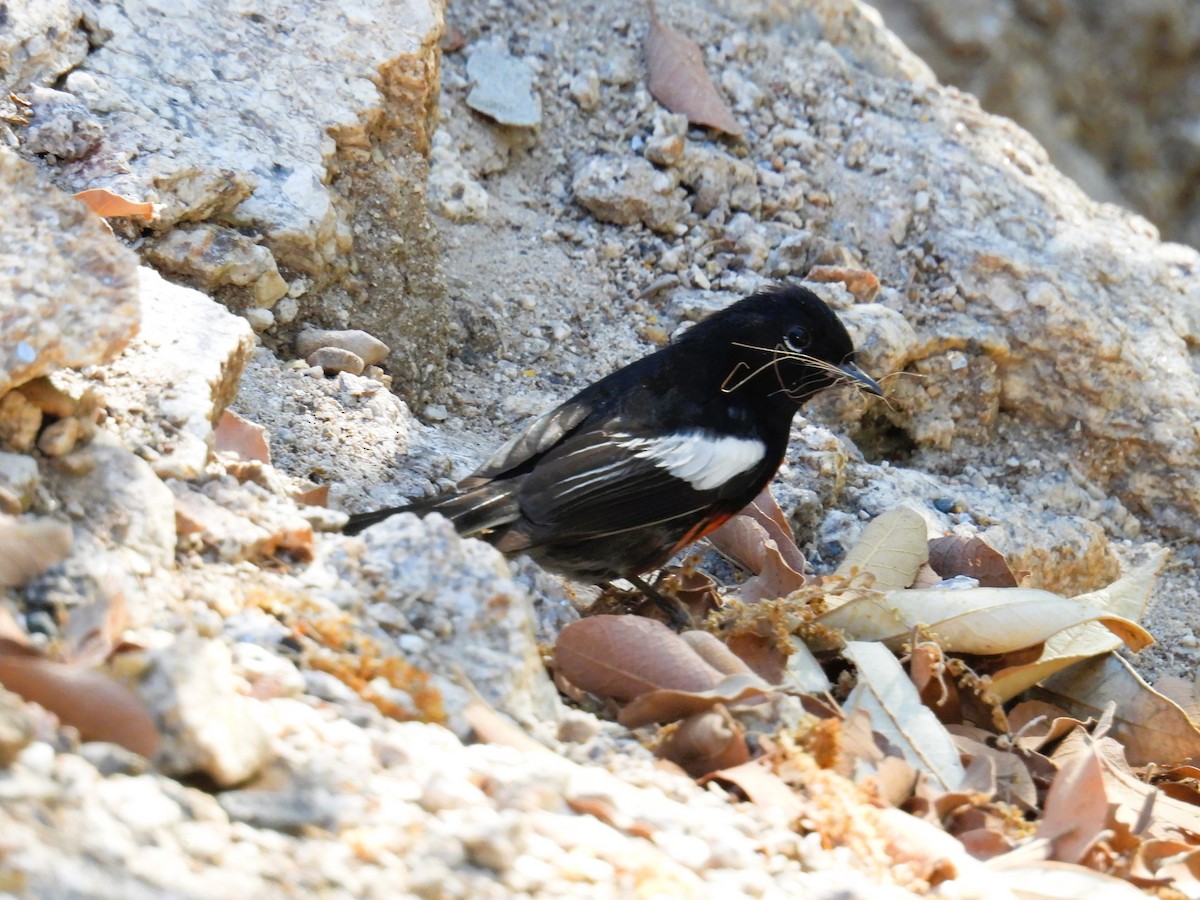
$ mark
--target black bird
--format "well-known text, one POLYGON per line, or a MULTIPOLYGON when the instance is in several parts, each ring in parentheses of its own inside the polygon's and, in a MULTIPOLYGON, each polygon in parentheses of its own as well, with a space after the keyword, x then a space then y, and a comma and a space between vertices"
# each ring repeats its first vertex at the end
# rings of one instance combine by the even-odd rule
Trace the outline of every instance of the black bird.
POLYGON ((780 286, 755 293, 700 322, 669 345, 606 376, 532 422, 451 492, 402 506, 351 516, 344 533, 353 534, 398 512, 440 513, 451 520, 460 534, 485 539, 506 554, 527 554, 547 570, 599 584, 621 577, 633 582, 677 618, 680 612, 637 576, 662 566, 679 550, 709 533, 745 507, 774 476, 784 458, 793 416, 808 399, 826 387, 845 383, 881 397, 879 385, 855 365, 852 341, 834 312, 812 292, 799 286, 780 286))

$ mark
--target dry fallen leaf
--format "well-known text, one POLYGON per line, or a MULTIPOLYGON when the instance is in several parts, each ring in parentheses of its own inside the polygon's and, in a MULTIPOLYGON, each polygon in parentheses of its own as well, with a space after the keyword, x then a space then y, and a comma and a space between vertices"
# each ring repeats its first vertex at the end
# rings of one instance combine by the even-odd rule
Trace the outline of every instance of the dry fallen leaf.
POLYGON ((1017 587, 1017 581, 1003 556, 978 537, 965 537, 957 535, 949 535, 929 540, 929 564, 943 579, 961 575, 976 579, 981 587, 1017 587))
POLYGON ((0 587, 20 587, 67 557, 70 552, 72 541, 72 528, 65 523, 45 518, 15 517, 0 514, 0 587))
POLYGON ((944 650, 981 655, 1006 653, 1041 643, 1067 627, 1098 620, 1136 652, 1154 642, 1152 637, 1137 623, 1043 590, 1020 588, 972 588, 960 590, 893 590, 881 596, 860 596, 816 618, 814 623, 841 631, 847 639, 884 642, 896 650, 919 627, 935 635, 944 650))
POLYGON ((1107 704, 1115 702, 1116 708, 1110 734, 1124 746, 1132 765, 1160 764, 1168 765, 1200 755, 1200 732, 1182 709, 1172 701, 1153 690, 1120 655, 1111 653, 1087 661, 1053 676, 1037 688, 1037 694, 1080 719, 1098 716, 1107 704))
POLYGON ((1052 859, 1074 863, 1082 859, 1087 851, 1105 832, 1109 816, 1109 801, 1106 793, 1103 765, 1093 742, 1082 730, 1078 730, 1068 750, 1055 758, 1061 766, 1047 794, 1036 836, 1052 843, 1052 859))
MULTIPOLYGON (((1059 671, 1084 660, 1116 650, 1122 645, 1122 639, 1098 621, 1071 627, 1048 639, 1037 660, 993 671, 990 690, 1004 702, 1059 671)), ((1150 596, 1157 575, 1165 561, 1168 552, 1163 549, 1104 589, 1072 598, 1076 602, 1083 602, 1128 620, 1139 621, 1150 596)))
POLYGON ((910 586, 919 570, 928 558, 928 546, 927 529, 923 518, 913 510, 902 507, 885 512, 868 523, 858 541, 848 552, 834 574, 848 578, 857 572, 868 572, 874 576, 872 587, 879 591, 899 590, 910 586))
POLYGON ((698 655, 686 642, 660 622, 636 616, 595 615, 567 625, 560 634, 555 645, 556 667, 572 684, 591 693, 620 700, 628 700, 653 690, 705 691, 720 683, 722 675, 698 655))
POLYGON ((700 691, 690 691, 666 689, 645 692, 632 700, 619 712, 618 721, 628 728, 638 728, 648 724, 669 722, 700 714, 718 705, 727 706, 769 695, 772 691, 771 687, 753 674, 729 675, 711 689, 700 691))
POLYGON ((790 786, 768 768, 763 760, 759 759, 736 766, 711 772, 699 780, 702 785, 712 780, 728 782, 738 787, 752 803, 760 807, 781 809, 789 822, 797 818, 803 813, 803 806, 790 786))
POLYGON ((657 748, 657 755, 678 765, 695 779, 715 771, 741 765, 749 761, 750 755, 744 736, 744 729, 722 706, 686 718, 669 732, 657 748))
POLYGON ((770 492, 767 488, 752 503, 708 537, 715 548, 754 574, 732 593, 737 599, 747 603, 786 596, 805 585, 805 560, 795 543, 790 527, 770 492))
POLYGON ((266 429, 230 410, 225 410, 214 432, 214 449, 220 452, 229 452, 243 460, 263 462, 269 464, 271 460, 269 447, 266 437, 266 429))
POLYGON ((72 195, 86 204, 95 213, 104 218, 125 217, 133 217, 151 219, 155 217, 154 204, 149 202, 136 202, 105 189, 90 189, 72 195))
POLYGON ((965 773, 950 735, 929 709, 923 705, 916 690, 891 652, 878 643, 853 641, 847 644, 842 654, 857 667, 858 682, 843 706, 848 715, 857 709, 864 709, 871 715, 872 728, 898 749, 908 763, 923 772, 943 790, 953 790, 961 784, 965 773))
POLYGON ((648 73, 648 88, 651 95, 671 112, 685 115, 690 124, 706 126, 735 136, 743 134, 744 130, 717 91, 707 73, 701 48, 686 36, 660 21, 655 10, 651 6, 651 22, 643 46, 648 73))
POLYGON ((113 678, 100 671, 72 666, 39 657, 0 655, 0 685, 27 700, 38 704, 56 715, 63 724, 76 728, 83 740, 115 743, 151 759, 157 751, 160 739, 158 731, 141 700, 113 678))
POLYGON ((724 676, 737 675, 751 675, 755 673, 741 657, 734 653, 728 646, 715 636, 705 631, 691 630, 680 634, 681 639, 691 647, 701 658, 724 676))

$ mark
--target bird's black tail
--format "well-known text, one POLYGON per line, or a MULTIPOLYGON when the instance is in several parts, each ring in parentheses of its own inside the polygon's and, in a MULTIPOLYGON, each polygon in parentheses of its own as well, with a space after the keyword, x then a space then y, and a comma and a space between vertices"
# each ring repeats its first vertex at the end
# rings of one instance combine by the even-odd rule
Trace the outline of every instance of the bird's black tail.
POLYGON ((459 534, 466 536, 481 534, 511 522, 519 515, 519 509, 510 488, 499 484, 490 483, 461 494, 446 494, 402 506, 351 515, 342 533, 353 535, 398 513, 411 512, 421 516, 436 511, 451 520, 459 534))

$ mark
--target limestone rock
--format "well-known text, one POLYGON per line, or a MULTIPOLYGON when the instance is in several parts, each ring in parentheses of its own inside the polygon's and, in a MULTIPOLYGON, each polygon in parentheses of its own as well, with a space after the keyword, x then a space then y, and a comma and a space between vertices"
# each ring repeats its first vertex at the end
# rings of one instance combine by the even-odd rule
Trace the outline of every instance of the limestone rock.
POLYGON ((28 509, 32 503, 39 480, 38 463, 30 456, 0 451, 0 513, 15 515, 28 509))
POLYGON ((65 510, 73 521, 79 552, 96 554, 100 549, 117 551, 131 571, 146 575, 155 568, 172 565, 176 541, 172 494, 147 463, 134 454, 109 432, 101 430, 87 446, 67 457, 75 466, 55 466, 47 469, 43 479, 54 495, 67 498, 65 510))
POLYGON ((155 718, 164 739, 157 762, 162 771, 175 775, 202 773, 224 788, 246 781, 268 764, 273 755, 269 739, 251 701, 237 693, 229 648, 221 641, 182 637, 166 647, 147 652, 148 671, 135 687, 155 718))
POLYGON ((97 118, 71 94, 35 86, 29 94, 31 124, 24 133, 22 145, 26 152, 66 160, 79 160, 92 151, 102 139, 104 130, 97 118))
POLYGON ((327 375, 345 372, 355 375, 361 375, 365 367, 364 361, 357 354, 341 348, 333 347, 322 347, 312 352, 306 359, 309 365, 322 368, 327 375))
POLYGON ((22 91, 31 83, 46 84, 53 82, 61 74, 79 64, 88 54, 87 34, 80 28, 81 11, 79 5, 71 0, 40 0, 35 3, 5 3, 5 22, 0 31, 0 91, 6 98, 9 91, 22 91))
POLYGON ((141 268, 139 283, 144 317, 142 333, 129 349, 106 369, 104 379, 104 402, 126 440, 154 452, 154 470, 162 477, 192 478, 202 471, 211 448, 213 428, 236 393, 241 372, 255 345, 249 324, 199 292, 167 282, 151 269, 141 268))
POLYGON ((389 352, 388 346, 367 332, 360 330, 336 330, 306 329, 297 337, 296 352, 302 358, 306 358, 315 351, 324 347, 335 348, 350 352, 360 358, 365 365, 377 365, 385 359, 389 352))
POLYGON ((13 386, 64 367, 78 367, 105 362, 120 352, 137 330, 138 316, 134 255, 120 246, 98 217, 89 212, 83 204, 62 194, 39 179, 34 168, 0 146, 0 192, 5 198, 5 214, 0 217, 0 396, 13 386))
POLYGON ((449 522, 438 515, 423 519, 404 513, 373 527, 329 558, 344 596, 338 603, 367 602, 370 616, 386 623, 404 622, 403 654, 410 663, 430 673, 443 696, 452 728, 461 733, 466 723, 460 716, 472 693, 464 687, 463 676, 491 705, 523 722, 555 720, 558 710, 558 697, 546 674, 532 629, 534 617, 527 595, 515 583, 500 553, 480 541, 460 539, 449 522))
POLYGON ((247 288, 251 307, 268 309, 287 293, 288 286, 279 273, 275 258, 267 248, 238 232, 226 227, 206 223, 175 228, 159 239, 150 243, 146 251, 146 258, 166 274, 179 275, 206 292, 212 293, 228 286, 247 288))
POLYGON ((717 208, 741 210, 757 214, 763 202, 757 187, 757 175, 753 165, 718 151, 687 145, 676 165, 682 183, 693 191, 692 206, 697 214, 705 216, 717 208))
POLYGON ((0 445, 19 452, 27 452, 34 446, 43 418, 40 410, 19 391, 12 391, 0 397, 0 445))
POLYGON ((23 748, 28 745, 33 738, 34 732, 25 704, 19 696, 0 687, 0 770, 9 768, 23 748))
POLYGON ((541 121, 541 106, 533 90, 533 73, 526 61, 512 56, 501 40, 493 39, 470 48, 467 73, 472 85, 466 100, 468 106, 504 125, 526 127, 536 127, 541 121))
POLYGON ((671 170, 660 171, 642 157, 597 156, 588 160, 576 173, 572 186, 576 200, 600 220, 622 225, 630 225, 641 222, 653 230, 673 234, 687 210, 677 171, 671 170))
POLYGON ((90 110, 104 128, 104 141, 89 157, 56 166, 56 177, 73 191, 98 186, 163 204, 156 229, 218 217, 226 225, 258 231, 278 262, 310 275, 322 274, 344 248, 348 238, 329 187, 329 167, 340 146, 366 147, 374 136, 397 130, 408 131, 416 148, 427 147, 436 71, 436 41, 441 27, 439 6, 429 0, 409 0, 399 5, 372 1, 349 12, 327 4, 270 0, 251 15, 239 3, 185 0, 170 6, 102 4, 95 10, 93 29, 106 37, 66 80, 64 89, 90 110), (237 52, 229 52, 229 34, 239 35, 237 52))

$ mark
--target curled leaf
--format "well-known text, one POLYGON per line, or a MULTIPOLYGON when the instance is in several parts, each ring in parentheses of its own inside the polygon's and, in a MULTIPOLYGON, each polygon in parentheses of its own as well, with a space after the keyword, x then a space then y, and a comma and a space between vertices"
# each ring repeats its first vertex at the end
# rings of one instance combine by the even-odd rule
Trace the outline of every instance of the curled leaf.
POLYGON ((753 804, 765 808, 777 808, 782 810, 789 821, 799 817, 803 811, 803 806, 793 789, 775 773, 766 767, 762 758, 753 761, 711 772, 698 780, 702 785, 712 780, 728 782, 738 787, 753 804))
POLYGON ((755 698, 770 695, 772 687, 753 674, 728 675, 711 689, 700 691, 691 691, 664 689, 644 693, 634 699, 619 712, 618 721, 627 728, 637 728, 648 724, 674 721, 695 715, 720 705, 732 705, 755 698))
POLYGON ((658 749, 658 755, 679 765, 691 776, 697 778, 715 771, 745 764, 750 758, 742 727, 722 706, 687 718, 665 737, 658 749))
POLYGON ((1110 703, 1116 704, 1110 735, 1123 744, 1130 762, 1136 766, 1154 763, 1165 765, 1200 756, 1200 732, 1184 710, 1149 686, 1120 655, 1111 653, 1090 660, 1054 675, 1038 689, 1038 694, 1080 719, 1096 716, 1110 703))
POLYGON ((90 189, 72 195, 83 202, 95 213, 103 218, 126 217, 134 217, 151 219, 155 216, 154 203, 134 201, 106 189, 90 189))
POLYGON ((652 6, 650 27, 644 40, 643 49, 648 72, 648 88, 651 95, 671 112, 685 115, 690 124, 706 126, 735 136, 743 134, 744 130, 717 91, 707 73, 701 48, 693 41, 661 21, 652 6))
MULTIPOLYGON (((1066 629, 1047 640, 1039 657, 1035 660, 1001 669, 993 673, 990 689, 1004 702, 1058 672, 1084 660, 1116 650, 1123 644, 1121 638, 1100 622, 1090 622, 1066 629)), ((1167 552, 1163 549, 1104 589, 1073 598, 1073 602, 1082 602, 1123 618, 1135 621, 1139 620, 1148 601, 1157 575, 1166 559, 1167 552)))
POLYGON ((924 590, 892 591, 880 596, 861 596, 815 619, 815 623, 840 630, 846 638, 864 641, 881 641, 896 650, 917 627, 936 635, 944 650, 983 655, 1006 653, 1041 643, 1064 629, 1087 622, 1099 621, 1133 650, 1141 650, 1153 643, 1153 637, 1135 622, 1046 591, 1021 588, 974 588, 962 590, 924 590))
POLYGON ((597 695, 625 700, 656 690, 705 691, 721 682, 722 674, 703 660, 686 642, 660 622, 637 616, 596 615, 568 624, 560 634, 554 647, 557 670, 576 686, 597 695))

